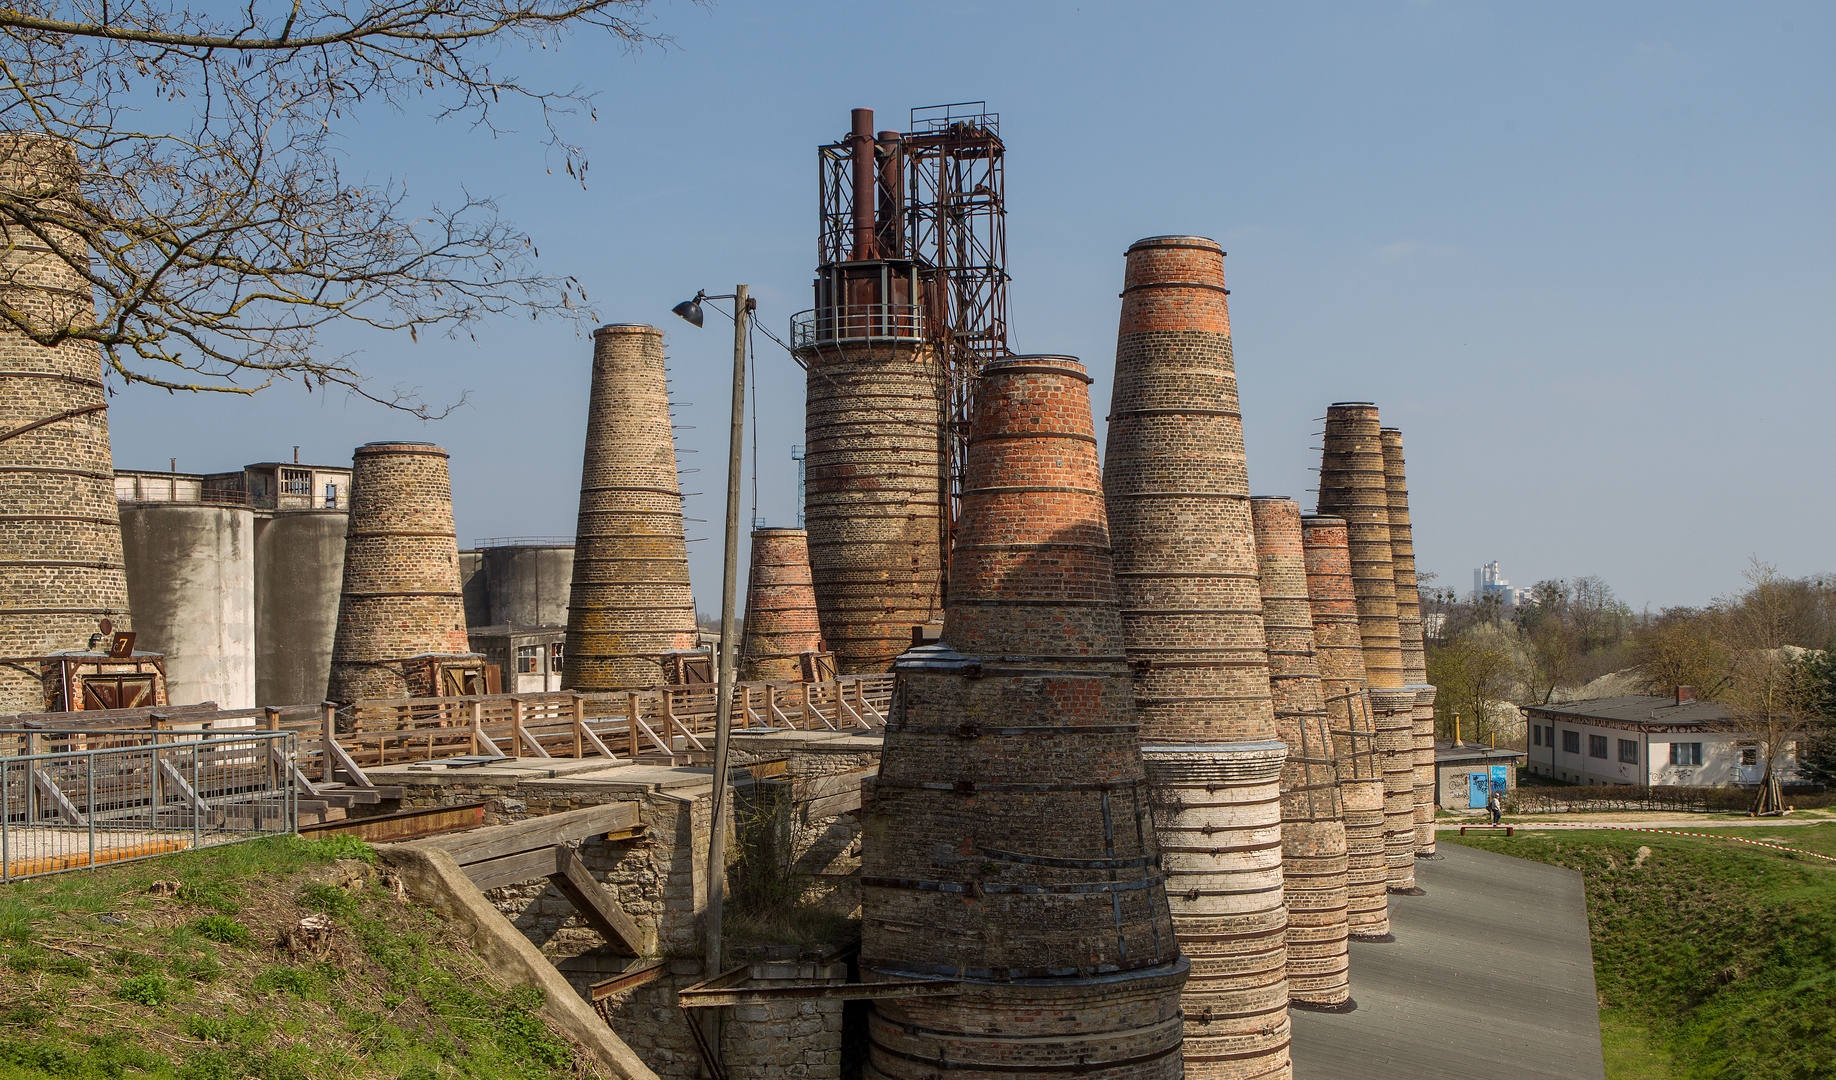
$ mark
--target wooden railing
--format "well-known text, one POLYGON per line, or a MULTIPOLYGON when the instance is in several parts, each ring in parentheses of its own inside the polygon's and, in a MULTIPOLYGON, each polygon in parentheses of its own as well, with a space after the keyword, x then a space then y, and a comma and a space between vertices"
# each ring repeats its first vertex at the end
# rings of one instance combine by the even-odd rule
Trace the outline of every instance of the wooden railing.
MULTIPOLYGON (((0 719, 11 727, 102 732, 149 728, 180 733, 244 729, 289 730, 298 733, 298 767, 301 778, 322 791, 333 785, 374 790, 365 769, 458 756, 610 759, 686 763, 712 751, 718 692, 709 684, 604 693, 561 692, 359 701, 351 704, 229 710, 189 707, 42 714, 0 719)), ((734 729, 873 731, 883 728, 890 705, 893 675, 844 676, 822 683, 782 682, 738 683, 733 690, 734 729)), ((0 758, 24 748, 0 737, 0 758)))

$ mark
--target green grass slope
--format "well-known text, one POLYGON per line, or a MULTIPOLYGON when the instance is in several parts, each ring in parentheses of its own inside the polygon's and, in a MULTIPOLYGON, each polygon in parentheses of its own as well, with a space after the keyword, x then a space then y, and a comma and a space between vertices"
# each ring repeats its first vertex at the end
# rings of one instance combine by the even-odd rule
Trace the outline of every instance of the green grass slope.
MULTIPOLYGON (((1836 1076, 1836 864, 1718 840, 1590 830, 1519 834, 1515 837, 1448 837, 1441 839, 1575 869, 1584 875, 1609 1080, 1679 1077, 1697 1080, 1820 1080, 1836 1076)), ((1836 856, 1836 825, 1720 831, 1836 856)))
POLYGON ((436 915, 405 900, 363 844, 340 836, 317 841, 285 837, 0 885, 0 1079, 149 1077, 178 1080, 434 1080, 462 1077, 526 1080, 592 1075, 584 1059, 539 1017, 540 992, 504 986, 436 915))

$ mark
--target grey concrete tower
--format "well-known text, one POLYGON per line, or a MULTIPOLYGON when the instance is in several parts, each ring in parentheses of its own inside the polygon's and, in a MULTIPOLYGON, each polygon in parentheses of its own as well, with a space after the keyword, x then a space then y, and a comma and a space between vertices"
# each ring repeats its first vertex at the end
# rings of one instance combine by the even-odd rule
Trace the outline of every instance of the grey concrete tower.
POLYGON ((1287 1076, 1289 1036, 1279 783, 1288 746, 1278 737, 1271 692, 1221 247, 1203 236, 1163 236, 1140 240, 1128 250, 1104 476, 1125 642, 1132 669, 1146 765, 1160 804, 1157 825, 1166 856, 1176 932, 1194 965, 1181 1006, 1187 1018, 1184 1057, 1188 1077, 1287 1076))
POLYGON ((1180 988, 1188 972, 1173 935, 1122 642, 1085 372, 1071 357, 1009 357, 984 368, 966 462, 964 507, 941 640, 904 653, 876 789, 864 815, 862 976, 869 981, 912 978, 961 979, 960 995, 876 1000, 869 1023, 868 1078, 982 1080, 994 1074, 1173 1080, 1181 1075, 1180 988))
MULTIPOLYGON (((37 712, 48 707, 36 663, 20 661, 60 651, 84 649, 102 618, 128 630, 128 597, 100 363, 96 346, 76 339, 43 347, 15 329, 0 330, 0 660, 15 661, 0 665, 0 713, 37 712)), ((69 146, 46 136, 15 132, 0 134, 0 190, 43 217, 41 234, 19 224, 7 225, 0 255, 0 298, 44 331, 90 326, 95 319, 90 285, 83 275, 91 256, 81 236, 57 225, 79 183, 79 168, 69 146)))
POLYGON ((1406 684, 1414 693, 1412 724, 1415 847, 1418 854, 1433 855, 1435 848, 1434 807, 1434 705, 1437 689, 1427 682, 1422 614, 1416 572, 1402 436, 1400 429, 1382 428, 1381 433, 1385 465, 1387 503, 1395 577, 1402 664, 1406 684))
POLYGON ((1346 522, 1366 674, 1377 731, 1377 750, 1384 775, 1386 855, 1391 889, 1404 893, 1414 889, 1414 690, 1407 688, 1402 663, 1394 567, 1388 516, 1388 501, 1378 408, 1369 402, 1331 404, 1327 415, 1319 494, 1319 513, 1341 516, 1346 522))
POLYGON ((343 570, 343 585, 327 695, 330 700, 396 699, 437 694, 440 688, 430 662, 461 659, 482 662, 469 648, 461 597, 447 451, 428 442, 389 441, 363 444, 354 451, 349 526, 343 570))
POLYGON ((694 647, 698 641, 683 525, 682 500, 670 418, 662 331, 646 324, 613 324, 596 329, 588 418, 565 645, 563 686, 585 692, 651 687, 664 682, 661 654, 694 647))
POLYGON ((1347 844, 1348 928, 1354 940, 1391 941, 1389 930, 1383 776, 1376 751, 1376 733, 1369 703, 1346 523, 1334 516, 1305 516, 1302 520, 1303 549, 1315 639, 1315 649, 1334 747, 1335 774, 1340 790, 1347 844))
POLYGON ((1269 645, 1270 681, 1278 730, 1289 751, 1282 775, 1281 794, 1284 892, 1289 914, 1287 933, 1287 979, 1291 1003, 1317 1008, 1344 1009, 1349 1005, 1348 853, 1327 708, 1318 665, 1304 557, 1300 506, 1285 496, 1252 498, 1265 629, 1269 645))

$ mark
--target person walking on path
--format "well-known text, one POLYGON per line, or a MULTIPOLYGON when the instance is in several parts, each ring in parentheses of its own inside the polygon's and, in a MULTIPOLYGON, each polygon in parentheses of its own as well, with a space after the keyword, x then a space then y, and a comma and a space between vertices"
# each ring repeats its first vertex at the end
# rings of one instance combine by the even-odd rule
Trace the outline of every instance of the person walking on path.
POLYGON ((1502 809, 1502 800, 1498 791, 1494 788, 1490 793, 1486 805, 1491 814, 1492 826, 1500 825, 1502 809))

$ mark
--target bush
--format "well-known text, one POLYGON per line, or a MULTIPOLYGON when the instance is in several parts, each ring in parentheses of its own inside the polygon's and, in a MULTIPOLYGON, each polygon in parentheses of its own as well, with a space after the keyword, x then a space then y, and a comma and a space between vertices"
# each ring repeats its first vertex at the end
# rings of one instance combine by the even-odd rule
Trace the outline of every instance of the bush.
POLYGON ((170 987, 163 976, 150 972, 145 972, 123 981, 117 989, 117 996, 123 1000, 151 1007, 159 1007, 168 1003, 172 996, 170 987))
POLYGON ((224 914, 214 914, 199 919, 190 924, 191 930, 200 936, 219 943, 245 948, 253 948, 256 942, 251 931, 244 925, 224 914))
POLYGON ((334 917, 349 918, 355 915, 358 909, 358 899, 350 892, 337 886, 321 883, 306 885, 300 893, 299 902, 304 906, 334 917))

